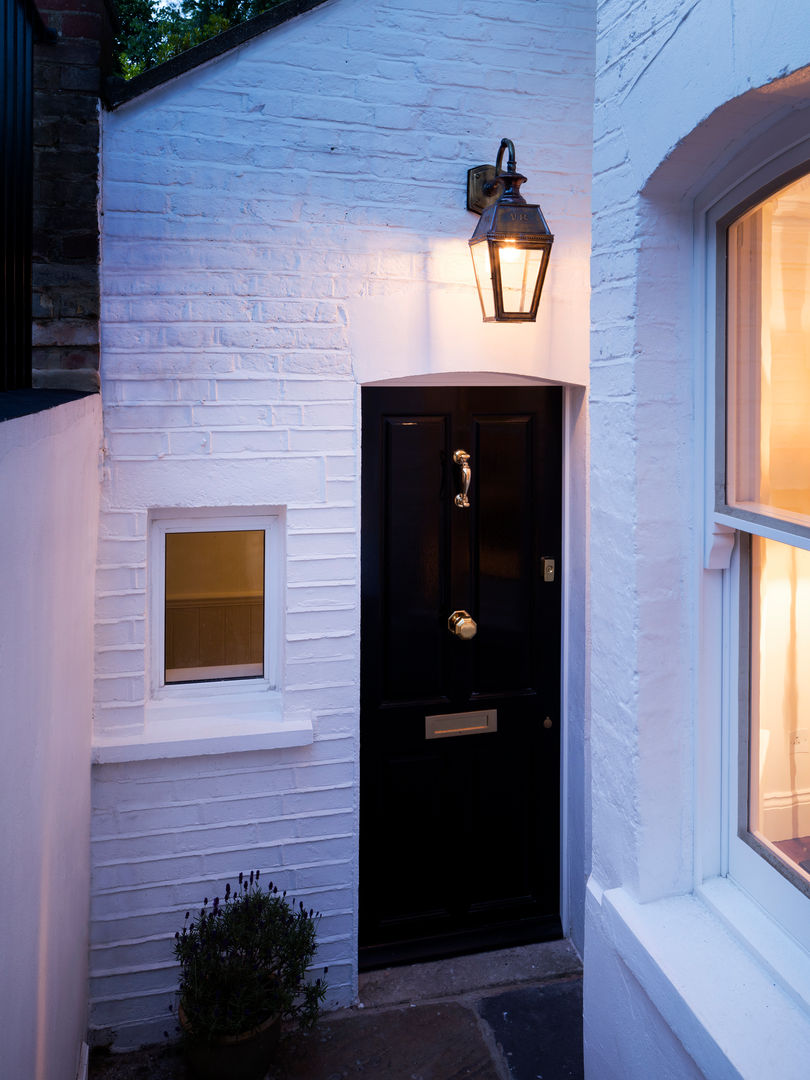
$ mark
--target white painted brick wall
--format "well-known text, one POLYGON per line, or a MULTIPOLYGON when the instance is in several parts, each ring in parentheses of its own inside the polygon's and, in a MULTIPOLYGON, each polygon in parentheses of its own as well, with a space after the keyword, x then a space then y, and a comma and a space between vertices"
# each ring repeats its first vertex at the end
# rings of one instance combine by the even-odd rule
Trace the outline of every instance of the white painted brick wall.
POLYGON ((693 716, 695 605, 696 506, 701 506, 703 432, 696 429, 694 317, 691 199, 769 111, 775 118, 791 99, 770 86, 766 93, 728 109, 747 89, 807 64, 806 43, 794 37, 806 11, 794 0, 779 3, 778 31, 772 18, 756 6, 610 0, 599 6, 595 100, 592 283, 591 441, 592 659, 595 754, 604 767, 594 773, 595 867, 604 886, 630 881, 649 896, 690 886, 692 745, 684 718, 693 716), (666 742, 671 805, 664 811, 659 795, 660 777, 645 778, 644 767, 666 742), (667 664, 662 666, 661 627, 665 629, 667 664), (643 845, 656 852, 642 868, 643 845), (677 838, 665 857, 664 836, 677 838), (655 716, 656 734, 643 730, 655 716))
MULTIPOLYGON (((690 893, 715 851, 705 837, 719 835, 720 775, 697 756, 721 731, 720 688, 712 681, 711 702, 701 702, 701 604, 703 595, 701 519, 704 476, 700 310, 693 245, 693 199, 770 114, 772 121, 790 102, 771 87, 746 101, 739 96, 807 64, 806 6, 798 0, 779 0, 775 5, 694 3, 690 0, 608 0, 598 5, 594 137, 591 378, 591 744, 593 839, 593 892, 586 929, 586 1071, 602 1080, 644 1080, 651 1076, 690 1077, 701 1073, 681 1043, 691 1018, 674 1035, 661 1016, 690 1012, 685 987, 670 988, 659 970, 661 996, 653 1022, 627 1025, 627 1016, 646 1017, 651 989, 627 977, 627 956, 642 956, 646 946, 621 936, 598 909, 602 889, 622 889, 644 901, 690 893), (698 828, 699 783, 717 814, 698 828)), ((712 1028, 696 1038, 729 1048, 733 1040, 729 1030, 712 1028)), ((712 991, 718 1001, 739 972, 718 972, 712 991)), ((709 950, 709 929, 705 939, 682 941, 683 952, 709 950)), ((773 1057, 773 1075, 790 1075, 773 1057)))
POLYGON ((98 1037, 126 1047, 163 1036, 175 981, 170 941, 188 909, 240 871, 256 867, 324 913, 319 963, 329 963, 330 1003, 349 1003, 356 989, 357 785, 359 674, 359 381, 443 370, 504 370, 555 378, 568 365, 573 382, 587 366, 587 271, 593 23, 590 0, 512 0, 489 10, 466 0, 336 0, 104 116, 102 367, 106 448, 97 603, 96 729, 98 737, 139 732, 143 726, 148 629, 146 524, 149 508, 176 506, 286 506, 284 708, 311 712, 316 738, 312 747, 95 767, 94 782, 91 1021, 98 1037), (557 236, 543 314, 537 327, 482 325, 466 243, 475 223, 464 207, 466 169, 494 157, 501 136, 515 140, 527 194, 539 200, 557 236))

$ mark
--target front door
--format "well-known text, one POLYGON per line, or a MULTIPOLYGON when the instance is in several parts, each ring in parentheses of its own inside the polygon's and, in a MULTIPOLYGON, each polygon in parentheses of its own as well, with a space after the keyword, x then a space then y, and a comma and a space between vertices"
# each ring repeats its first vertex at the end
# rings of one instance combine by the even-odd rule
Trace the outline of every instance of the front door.
POLYGON ((360 966, 366 967, 559 936, 560 559, 561 553, 561 388, 369 388, 363 389, 360 966))

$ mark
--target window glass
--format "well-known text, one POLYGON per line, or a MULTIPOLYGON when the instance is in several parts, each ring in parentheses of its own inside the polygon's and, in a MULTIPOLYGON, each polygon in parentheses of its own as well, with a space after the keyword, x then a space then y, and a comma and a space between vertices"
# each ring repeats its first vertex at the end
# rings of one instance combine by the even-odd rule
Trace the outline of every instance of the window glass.
POLYGON ((727 373, 726 496, 728 504, 746 512, 740 522, 747 602, 741 605, 742 631, 747 668, 748 757, 741 766, 747 773, 747 797, 741 801, 741 837, 804 889, 810 881, 810 567, 810 552, 792 542, 810 522, 810 175, 786 185, 744 213, 729 226, 727 240, 727 373), (746 514, 767 515, 770 538, 754 535, 762 526, 746 514))
POLYGON ((727 501, 731 505, 802 524, 810 524, 810 176, 804 176, 757 205, 730 226, 728 236, 728 310, 727 331, 728 359, 727 501))
POLYGON ((750 736, 749 827, 752 833, 810 877, 810 668, 810 552, 783 543, 754 536, 751 540, 750 575, 750 736))
POLYGON ((264 673, 264 554, 265 530, 254 530, 165 533, 165 683, 175 683, 262 677, 264 673))

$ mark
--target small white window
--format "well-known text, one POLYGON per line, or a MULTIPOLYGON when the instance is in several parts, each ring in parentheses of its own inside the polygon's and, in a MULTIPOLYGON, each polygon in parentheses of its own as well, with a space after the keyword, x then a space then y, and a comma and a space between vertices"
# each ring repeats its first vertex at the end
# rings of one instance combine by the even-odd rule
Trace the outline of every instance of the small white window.
POLYGON ((277 644, 279 636, 280 611, 278 580, 279 557, 276 515, 234 512, 225 514, 220 511, 198 511, 180 516, 178 511, 153 513, 151 525, 151 682, 153 697, 198 695, 216 690, 231 693, 243 690, 271 689, 277 685, 277 644))

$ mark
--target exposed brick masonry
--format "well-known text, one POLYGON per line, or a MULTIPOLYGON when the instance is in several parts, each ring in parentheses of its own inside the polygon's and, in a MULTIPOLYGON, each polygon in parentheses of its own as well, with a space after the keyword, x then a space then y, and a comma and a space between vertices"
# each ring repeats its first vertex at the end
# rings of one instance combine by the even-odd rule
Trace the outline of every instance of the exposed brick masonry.
POLYGON ((98 204, 99 98, 101 79, 108 71, 111 55, 111 12, 103 0, 49 0, 39 8, 46 25, 60 34, 56 43, 35 46, 34 93, 33 349, 33 385, 95 391, 99 385, 99 251, 98 204))

